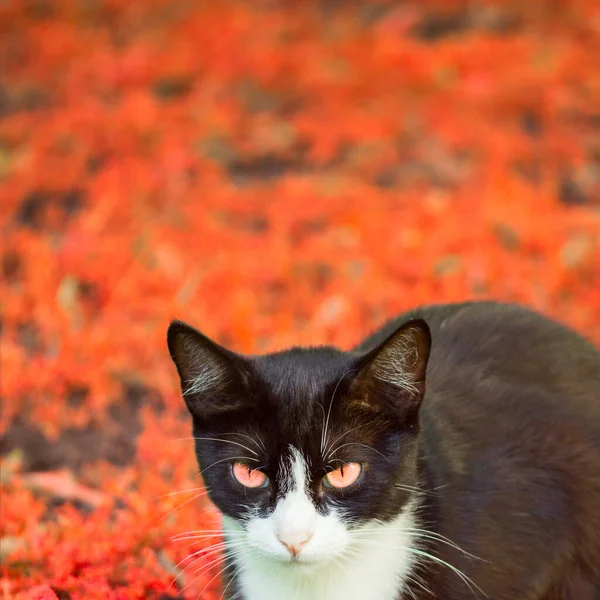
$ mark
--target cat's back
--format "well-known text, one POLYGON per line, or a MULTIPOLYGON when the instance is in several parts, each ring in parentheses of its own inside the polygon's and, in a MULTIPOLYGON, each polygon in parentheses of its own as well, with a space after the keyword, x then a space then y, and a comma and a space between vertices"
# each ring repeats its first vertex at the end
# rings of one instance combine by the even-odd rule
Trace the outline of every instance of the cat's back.
POLYGON ((490 409, 498 405, 503 406, 502 396, 515 388, 520 390, 518 397, 526 396, 526 390, 536 390, 558 409, 562 406, 573 412, 583 411, 587 416, 596 415, 600 420, 600 351, 584 338, 570 329, 533 311, 517 305, 489 301, 427 306, 415 309, 400 316, 363 341, 359 348, 366 349, 382 341, 401 323, 414 318, 422 318, 428 323, 432 336, 432 345, 427 374, 428 398, 452 395, 460 395, 466 405, 475 402, 490 409))
POLYGON ((572 475, 599 477, 600 473, 600 353, 591 343, 569 328, 521 306, 487 302, 425 308, 414 313, 429 322, 433 341, 427 375, 427 390, 422 409, 422 420, 431 433, 430 438, 446 435, 451 441, 453 434, 457 444, 476 451, 464 454, 482 459, 487 456, 493 465, 495 455, 521 455, 523 464, 529 458, 550 465, 555 463, 560 470, 574 466, 581 468, 572 475))
MULTIPOLYGON (((592 574, 600 563, 600 351, 572 330, 526 309, 512 305, 486 302, 426 307, 406 313, 363 342, 365 348, 409 318, 425 318, 432 332, 432 347, 427 372, 426 391, 420 413, 422 431, 421 450, 435 509, 429 518, 436 522, 436 530, 494 568, 472 563, 459 552, 446 547, 439 549, 443 559, 461 569, 493 598, 592 598, 600 589, 600 581, 592 574), (591 589, 588 595, 577 592, 579 585, 591 589)), ((442 572, 433 588, 441 599, 446 593, 450 575, 442 572)))
POLYGON ((422 318, 431 326, 432 346, 426 377, 426 392, 420 412, 423 445, 441 482, 452 474, 480 478, 482 485, 491 485, 505 478, 534 478, 541 464, 554 481, 579 481, 584 488, 592 491, 600 525, 600 353, 592 344, 570 329, 523 307, 492 302, 472 302, 460 304, 423 307, 402 315, 363 342, 362 348, 367 348, 407 319, 422 318))

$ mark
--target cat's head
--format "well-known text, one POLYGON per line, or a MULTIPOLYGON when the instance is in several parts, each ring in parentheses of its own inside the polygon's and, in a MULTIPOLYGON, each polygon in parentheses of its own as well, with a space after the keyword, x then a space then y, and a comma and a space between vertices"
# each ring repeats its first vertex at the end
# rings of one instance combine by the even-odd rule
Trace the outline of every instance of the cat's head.
POLYGON ((420 319, 405 323, 377 347, 365 352, 345 352, 329 347, 295 349, 262 356, 244 356, 221 347, 194 329, 178 321, 171 323, 168 334, 169 350, 179 372, 185 402, 192 416, 197 460, 210 497, 223 514, 230 530, 256 553, 278 561, 302 565, 323 564, 342 555, 353 539, 353 533, 369 524, 393 521, 413 498, 417 482, 417 442, 419 431, 418 411, 425 389, 425 374, 431 341, 428 326, 420 319))

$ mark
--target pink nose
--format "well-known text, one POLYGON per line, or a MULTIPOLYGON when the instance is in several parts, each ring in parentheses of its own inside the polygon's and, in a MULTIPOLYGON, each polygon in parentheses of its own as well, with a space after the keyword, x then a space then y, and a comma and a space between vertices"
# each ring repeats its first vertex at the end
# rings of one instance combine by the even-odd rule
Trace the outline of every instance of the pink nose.
POLYGON ((293 557, 296 557, 304 546, 308 543, 312 536, 312 532, 311 534, 277 535, 279 540, 288 550, 293 557))

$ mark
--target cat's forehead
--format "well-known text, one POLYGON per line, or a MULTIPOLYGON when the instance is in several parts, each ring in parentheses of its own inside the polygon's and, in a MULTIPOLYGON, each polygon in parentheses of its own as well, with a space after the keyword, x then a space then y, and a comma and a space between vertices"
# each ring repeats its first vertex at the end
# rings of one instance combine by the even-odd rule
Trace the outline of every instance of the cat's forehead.
POLYGON ((355 359, 352 355, 333 348, 323 347, 307 349, 294 349, 257 358, 255 365, 256 374, 261 391, 257 417, 262 421, 261 425, 268 427, 272 433, 276 433, 289 443, 303 444, 319 436, 332 400, 335 401, 343 396, 347 379, 354 370, 355 359))
POLYGON ((298 397, 309 398, 318 396, 342 378, 354 366, 355 358, 350 354, 331 347, 318 347, 316 348, 296 348, 268 355, 257 357, 254 364, 258 377, 267 385, 274 396, 283 397, 298 397))

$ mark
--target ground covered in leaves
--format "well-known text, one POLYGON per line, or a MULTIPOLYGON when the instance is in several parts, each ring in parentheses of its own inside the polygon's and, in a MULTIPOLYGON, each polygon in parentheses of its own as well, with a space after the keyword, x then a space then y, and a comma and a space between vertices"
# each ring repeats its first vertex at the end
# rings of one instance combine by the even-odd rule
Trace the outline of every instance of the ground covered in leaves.
POLYGON ((181 317, 239 351, 260 352, 298 343, 334 343, 346 348, 390 315, 419 303, 491 297, 527 303, 570 324, 595 341, 600 338, 600 4, 594 0, 549 1, 284 1, 23 0, 0 5, 0 121, 1 333, 1 598, 51 597, 47 584, 60 599, 221 597, 218 555, 209 548, 219 537, 190 547, 170 539, 184 530, 218 528, 217 514, 202 495, 175 373, 166 351, 165 333, 170 318, 181 317))

